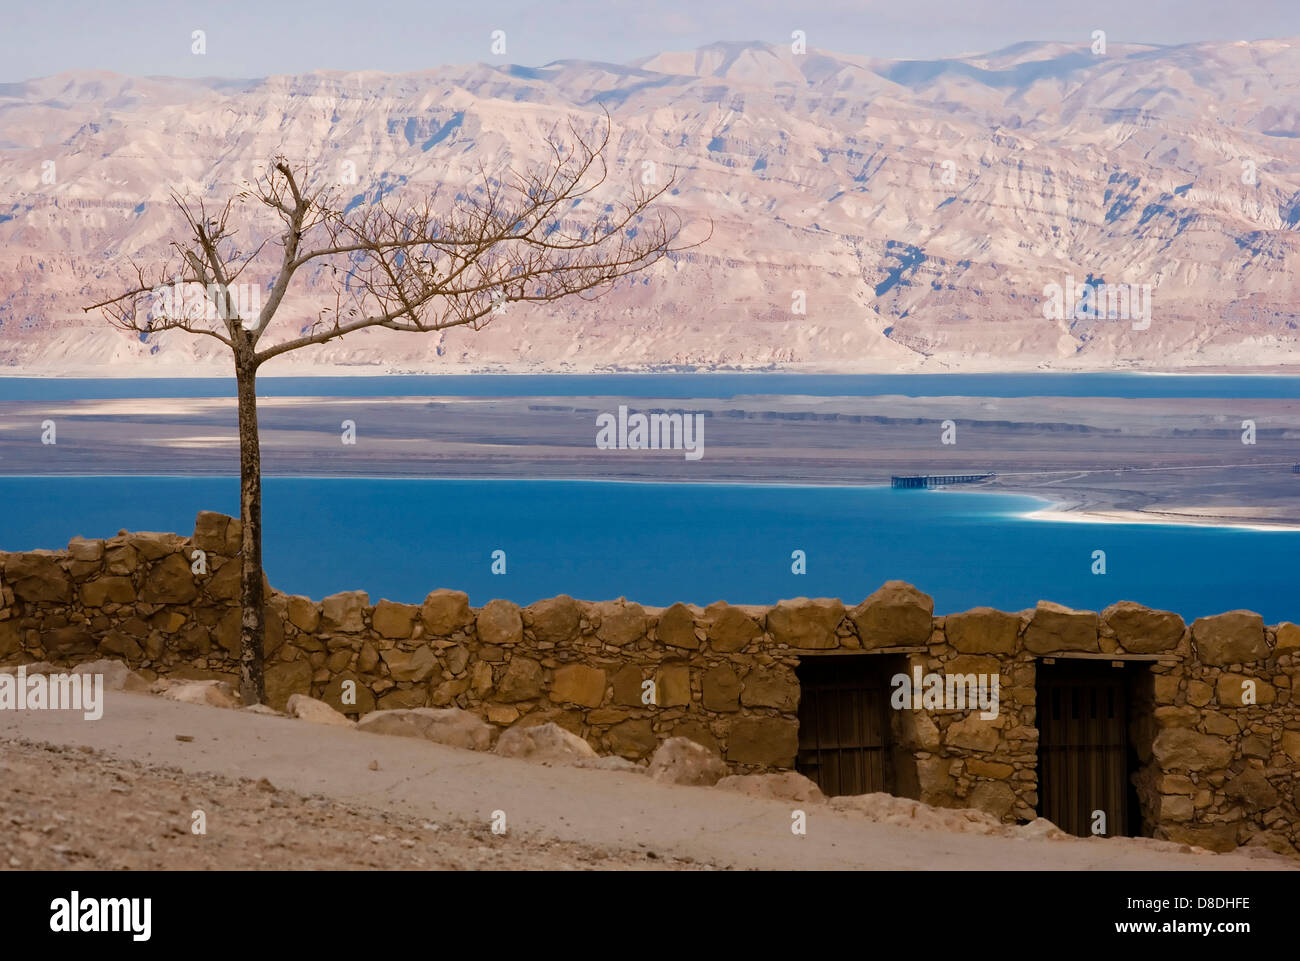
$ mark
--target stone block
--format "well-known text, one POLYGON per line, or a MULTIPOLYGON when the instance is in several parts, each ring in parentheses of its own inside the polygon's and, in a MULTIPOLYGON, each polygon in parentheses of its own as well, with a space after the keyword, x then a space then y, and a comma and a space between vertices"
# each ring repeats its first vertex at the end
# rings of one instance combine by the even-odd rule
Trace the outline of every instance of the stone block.
POLYGON ((1198 618, 1193 622, 1192 633, 1198 658, 1203 664, 1217 666, 1248 663, 1266 658, 1269 653, 1262 616, 1242 609, 1221 614, 1198 618))
POLYGON ((656 636, 659 642, 667 646, 685 649, 696 649, 701 645, 695 631, 695 614, 686 604, 678 603, 666 609, 659 615, 656 626, 656 636))
POLYGON ((326 598, 321 603, 321 612, 320 629, 327 633, 358 633, 364 630, 364 613, 369 603, 368 593, 361 591, 350 591, 336 594, 326 598))
POLYGON ((629 719, 610 728, 606 733, 606 739, 611 751, 620 756, 636 760, 651 755, 658 742, 649 719, 629 719))
POLYGON ((928 644, 933 628, 933 597, 902 581, 893 580, 887 582, 855 608, 849 615, 864 649, 928 644))
POLYGON ((794 672, 783 665, 764 666, 756 664, 745 677, 741 694, 741 703, 747 707, 769 707, 785 712, 797 711, 800 695, 800 685, 794 672))
POLYGON ((1101 615, 1101 623, 1113 631, 1120 646, 1128 653, 1155 653, 1175 650, 1185 632, 1185 622, 1176 613, 1148 608, 1130 601, 1121 601, 1106 608, 1101 615))
POLYGON ((1216 696, 1220 707, 1240 707, 1254 705, 1265 705, 1274 703, 1276 699, 1276 689, 1265 680, 1232 673, 1225 673, 1219 677, 1216 686, 1216 696))
POLYGON ((1153 753, 1163 770, 1168 771, 1184 770, 1193 772, 1222 770, 1226 768, 1232 759, 1233 751, 1231 743, 1220 737, 1199 733, 1189 728, 1177 727, 1163 729, 1156 737, 1152 747, 1153 753))
POLYGON ((592 605, 592 614, 599 618, 600 624, 596 631, 596 636, 604 643, 617 647, 623 647, 645 638, 649 620, 641 605, 620 600, 609 602, 603 602, 592 605))
POLYGON ((72 598, 72 581, 61 565, 61 556, 52 553, 40 551, 3 555, 5 583, 10 587, 17 599, 29 602, 41 602, 68 603, 72 598))
POLYGON ((463 630, 476 620, 469 606, 467 594, 460 591, 440 589, 432 592, 427 596, 421 607, 421 616, 426 632, 433 637, 445 637, 463 630))
POLYGON ((427 646, 421 646, 410 652, 394 649, 382 650, 380 654, 388 668, 391 677, 396 681, 422 683, 430 679, 439 667, 439 662, 432 649, 427 646))
POLYGON ((521 656, 511 657, 497 686, 497 700, 507 703, 515 703, 536 698, 541 694, 543 678, 543 668, 537 660, 521 656))
POLYGON ((655 675, 655 681, 658 707, 686 706, 692 703, 689 666, 683 663, 669 663, 660 666, 655 675))
POLYGON ((82 604, 87 607, 100 608, 108 604, 130 604, 136 600, 136 593, 132 580, 128 577, 102 577, 83 584, 80 591, 82 604))
POLYGON ((560 595, 556 597, 537 601, 524 610, 525 624, 539 641, 556 644, 568 643, 578 639, 580 629, 582 610, 578 602, 568 595, 560 595))
POLYGON ((523 623, 520 607, 509 600, 493 599, 478 612, 476 620, 476 629, 479 640, 485 644, 494 645, 514 645, 520 643, 523 637, 523 623))
POLYGON ((1099 619, 1095 612, 1080 611, 1047 601, 1040 600, 1024 633, 1025 648, 1032 652, 1042 654, 1071 651, 1100 652, 1098 631, 1099 619))
POLYGON ((391 639, 407 639, 412 636, 416 619, 422 610, 414 605, 391 602, 383 598, 375 607, 372 617, 372 625, 375 632, 383 637, 391 639))
POLYGON ((777 643, 800 649, 831 649, 840 646, 836 632, 845 612, 841 602, 834 599, 801 597, 781 601, 768 612, 766 620, 768 631, 777 643))
POLYGON ((949 615, 944 618, 944 630, 947 641, 958 652, 973 654, 1012 654, 1016 650, 1020 621, 1018 616, 987 607, 977 607, 966 612, 949 615))
POLYGON ((793 767, 798 747, 798 725, 796 721, 769 717, 740 717, 733 722, 728 733, 726 757, 729 762, 772 767, 793 767))
POLYGON ((587 707, 598 707, 604 700, 606 684, 606 676, 603 670, 582 664, 566 664, 555 670, 550 693, 550 699, 556 702, 576 704, 587 707))
POLYGON ((763 633, 762 629, 753 617, 736 607, 721 604, 712 606, 705 612, 709 618, 708 635, 709 643, 715 651, 728 653, 742 650, 752 641, 763 633))
POLYGON ((739 697, 742 687, 741 681, 729 665, 720 664, 706 670, 702 677, 702 704, 705 709, 711 711, 726 712, 739 711, 739 697))

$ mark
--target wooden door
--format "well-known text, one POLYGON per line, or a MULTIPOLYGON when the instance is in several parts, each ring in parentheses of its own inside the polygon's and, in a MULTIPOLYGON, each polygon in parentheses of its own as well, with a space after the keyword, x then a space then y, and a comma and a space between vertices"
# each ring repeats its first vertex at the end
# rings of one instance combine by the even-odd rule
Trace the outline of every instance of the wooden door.
POLYGON ((809 657, 798 669, 801 686, 799 713, 799 749, 795 768, 815 782, 827 796, 890 792, 893 783, 889 753, 888 685, 883 671, 885 658, 869 655, 809 657))
POLYGON ((1062 829, 1078 836, 1091 836, 1096 811, 1105 812, 1105 835, 1122 836, 1129 834, 1129 754, 1125 671, 1108 663, 1059 661, 1038 665, 1037 708, 1039 735, 1039 813, 1062 829))

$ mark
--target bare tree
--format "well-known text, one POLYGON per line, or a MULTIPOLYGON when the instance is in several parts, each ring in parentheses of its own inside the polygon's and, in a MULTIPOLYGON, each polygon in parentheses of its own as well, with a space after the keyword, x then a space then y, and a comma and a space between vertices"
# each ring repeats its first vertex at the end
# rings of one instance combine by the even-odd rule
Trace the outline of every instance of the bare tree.
POLYGON ((172 242, 173 256, 155 272, 134 262, 128 290, 84 309, 103 311, 116 327, 145 336, 172 329, 217 339, 232 353, 237 383, 242 518, 240 693, 249 704, 265 699, 263 664, 264 604, 261 459, 257 409, 257 374, 263 363, 292 351, 326 343, 370 327, 422 334, 462 326, 480 330, 508 303, 546 303, 573 295, 598 295, 620 278, 641 271, 676 250, 681 224, 655 203, 673 183, 654 188, 634 184, 627 199, 610 204, 598 192, 608 173, 603 157, 611 133, 608 117, 602 137, 585 137, 570 126, 570 145, 549 137, 547 163, 527 172, 509 170, 497 178, 480 169, 480 184, 442 204, 436 192, 408 205, 380 194, 371 205, 342 207, 310 169, 277 156, 263 176, 210 212, 204 201, 174 192, 171 197, 182 214, 188 237, 172 242), (306 269, 334 296, 313 322, 287 332, 274 322, 293 281, 306 269), (261 259, 276 263, 265 302, 255 316, 241 316, 240 277, 261 259), (238 249, 236 215, 249 201, 274 227, 250 252, 238 249), (160 301, 159 292, 198 284, 205 293, 196 310, 160 301), (582 220, 574 212, 583 200, 594 213, 582 220))

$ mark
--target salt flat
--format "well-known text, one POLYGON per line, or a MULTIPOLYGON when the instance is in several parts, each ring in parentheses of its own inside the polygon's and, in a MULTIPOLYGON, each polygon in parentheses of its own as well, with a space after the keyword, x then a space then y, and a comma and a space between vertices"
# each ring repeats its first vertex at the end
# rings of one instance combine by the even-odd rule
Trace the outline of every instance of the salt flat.
MULTIPOLYGON (((1300 431, 1300 399, 884 397, 745 396, 726 399, 525 397, 511 398, 266 398, 260 407, 267 474, 420 477, 564 478, 679 482, 885 484, 893 473, 998 473, 980 488, 1035 494, 1053 501, 1057 510, 1093 519, 1274 526, 1300 525, 1300 474, 1291 473, 1300 431), (596 417, 622 403, 639 410, 698 411, 705 414, 704 458, 687 462, 679 451, 598 451, 596 417), (357 445, 343 447, 340 428, 345 419, 357 424, 357 445), (940 443, 944 421, 954 422, 956 444, 940 443), (1256 444, 1242 444, 1244 421, 1255 423, 1256 444)), ((218 398, 0 403, 0 474, 233 474, 237 468, 235 403, 218 398), (58 425, 58 445, 41 445, 41 424, 51 418, 58 425)))

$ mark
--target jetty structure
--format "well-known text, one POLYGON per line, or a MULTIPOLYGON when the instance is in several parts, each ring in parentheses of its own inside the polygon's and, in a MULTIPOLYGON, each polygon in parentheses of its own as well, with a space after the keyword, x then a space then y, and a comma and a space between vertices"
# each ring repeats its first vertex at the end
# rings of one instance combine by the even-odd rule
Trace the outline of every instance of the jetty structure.
POLYGON ((903 489, 941 487, 955 484, 974 483, 994 477, 994 473, 983 473, 979 474, 941 475, 891 475, 891 487, 903 489))

